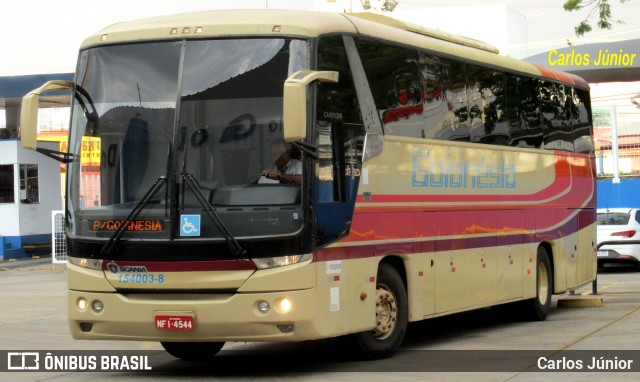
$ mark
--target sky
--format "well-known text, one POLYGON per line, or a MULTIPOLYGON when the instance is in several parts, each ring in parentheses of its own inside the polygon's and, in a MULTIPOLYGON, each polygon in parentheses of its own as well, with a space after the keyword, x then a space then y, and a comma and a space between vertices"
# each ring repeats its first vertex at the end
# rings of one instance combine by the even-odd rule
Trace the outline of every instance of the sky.
MULTIPOLYGON (((0 18, 0 40, 2 52, 0 56, 0 76, 46 73, 73 72, 79 47, 84 38, 116 22, 169 14, 214 9, 245 8, 297 9, 316 10, 341 8, 361 11, 360 0, 149 0, 72 1, 68 0, 28 0, 3 2, 0 18)), ((510 6, 515 11, 523 15, 528 27, 522 53, 530 55, 566 46, 566 39, 571 39, 574 44, 631 39, 640 35, 640 0, 631 0, 623 4, 616 0, 612 0, 614 17, 624 18, 625 25, 616 25, 612 31, 595 30, 583 38, 576 38, 572 28, 586 15, 586 11, 570 13, 562 10, 563 0, 401 0, 391 16, 421 12, 425 25, 430 26, 429 10, 445 7, 466 7, 487 4, 498 4, 510 6)))

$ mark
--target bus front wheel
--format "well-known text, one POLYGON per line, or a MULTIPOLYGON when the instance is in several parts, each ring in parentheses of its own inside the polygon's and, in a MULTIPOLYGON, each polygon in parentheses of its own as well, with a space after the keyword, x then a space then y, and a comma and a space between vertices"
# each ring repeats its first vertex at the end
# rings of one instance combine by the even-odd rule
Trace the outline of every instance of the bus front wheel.
POLYGON ((407 292, 403 280, 395 269, 389 264, 381 263, 378 271, 375 298, 376 308, 375 327, 370 331, 358 333, 354 335, 357 344, 362 354, 369 359, 378 359, 391 357, 399 349, 402 343, 407 329, 408 319, 408 313, 407 292))
POLYGON ((211 358, 219 352, 223 346, 225 342, 161 342, 162 347, 171 355, 174 357, 185 360, 206 360, 211 358))

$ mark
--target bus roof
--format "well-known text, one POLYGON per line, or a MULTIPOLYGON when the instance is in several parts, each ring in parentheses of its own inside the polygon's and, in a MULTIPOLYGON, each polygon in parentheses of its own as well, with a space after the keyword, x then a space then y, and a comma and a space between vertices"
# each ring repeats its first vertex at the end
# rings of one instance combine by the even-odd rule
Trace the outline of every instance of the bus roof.
POLYGON ((105 28, 83 42, 81 49, 95 46, 142 41, 181 39, 197 39, 215 37, 248 36, 284 36, 315 37, 332 33, 341 33, 368 36, 419 48, 519 73, 542 77, 588 89, 589 85, 579 77, 498 54, 498 49, 487 43, 391 18, 380 14, 364 13, 343 14, 322 12, 283 10, 216 10, 164 16, 119 23, 105 28))

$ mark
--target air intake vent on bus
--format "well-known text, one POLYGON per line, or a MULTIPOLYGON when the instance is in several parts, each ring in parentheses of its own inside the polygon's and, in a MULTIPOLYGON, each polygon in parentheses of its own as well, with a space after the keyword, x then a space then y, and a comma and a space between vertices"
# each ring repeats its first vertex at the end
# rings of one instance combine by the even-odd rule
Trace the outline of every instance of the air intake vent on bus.
POLYGON ((350 13, 346 15, 359 18, 411 32, 438 39, 473 48, 478 49, 492 53, 499 54, 499 49, 491 44, 464 36, 457 35, 443 31, 395 19, 384 15, 366 12, 361 13, 350 13))

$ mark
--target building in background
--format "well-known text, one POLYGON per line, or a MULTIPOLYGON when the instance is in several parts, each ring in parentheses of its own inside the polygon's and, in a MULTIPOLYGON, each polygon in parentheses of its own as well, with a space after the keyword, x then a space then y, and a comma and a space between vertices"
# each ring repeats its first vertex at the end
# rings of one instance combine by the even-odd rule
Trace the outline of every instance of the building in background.
MULTIPOLYGON (((0 77, 0 218, 0 260, 24 257, 36 253, 51 253, 52 211, 62 209, 63 201, 62 190, 64 167, 57 161, 35 151, 23 149, 18 137, 19 133, 19 119, 22 97, 29 91, 52 79, 72 79, 73 75, 69 73, 40 75, 0 77)), ((49 150, 60 151, 61 142, 66 141, 68 128, 70 95, 66 94, 52 94, 43 98, 43 109, 39 112, 40 130, 38 146, 49 150)))
MULTIPOLYGON (((60 193, 60 168, 59 163, 37 152, 23 149, 20 141, 13 139, 0 140, 0 217, 0 260, 24 257, 37 252, 50 253, 51 241, 51 211, 63 209, 60 193)), ((53 150, 58 150, 58 144, 54 142, 40 142, 39 146, 53 150)))

